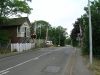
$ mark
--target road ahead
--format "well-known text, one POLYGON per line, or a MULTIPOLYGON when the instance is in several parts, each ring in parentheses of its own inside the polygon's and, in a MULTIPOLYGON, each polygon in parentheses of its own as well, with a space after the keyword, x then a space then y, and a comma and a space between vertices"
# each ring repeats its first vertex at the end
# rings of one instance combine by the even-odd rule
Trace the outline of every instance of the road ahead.
MULTIPOLYGON (((34 52, 32 51, 25 53, 13 56, 8 57, 1 59, 0 60, 0 75, 90 75, 92 74, 84 73, 86 74, 75 73, 79 71, 73 71, 73 69, 75 69, 76 52, 76 50, 74 48, 70 47, 59 47, 57 48, 43 48, 39 50, 34 52)), ((78 70, 77 67, 76 70, 78 70)))

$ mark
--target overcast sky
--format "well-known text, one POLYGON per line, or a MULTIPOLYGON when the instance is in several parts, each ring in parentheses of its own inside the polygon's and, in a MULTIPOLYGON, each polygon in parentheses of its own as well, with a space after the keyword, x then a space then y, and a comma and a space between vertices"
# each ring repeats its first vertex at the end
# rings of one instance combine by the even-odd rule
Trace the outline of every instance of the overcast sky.
POLYGON ((86 7, 88 0, 32 0, 32 2, 28 4, 33 8, 33 10, 30 16, 29 17, 30 21, 33 22, 35 21, 33 20, 43 20, 48 22, 54 27, 56 27, 60 25, 64 27, 65 28, 67 28, 67 33, 68 31, 69 35, 73 27, 73 24, 78 17, 80 17, 84 12, 85 14, 84 7, 85 5, 86 7))

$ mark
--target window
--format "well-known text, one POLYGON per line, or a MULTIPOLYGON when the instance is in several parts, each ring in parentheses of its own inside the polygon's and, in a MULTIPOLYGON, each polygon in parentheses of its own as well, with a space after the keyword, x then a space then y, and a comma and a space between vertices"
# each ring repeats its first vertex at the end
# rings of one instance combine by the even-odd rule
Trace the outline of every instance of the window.
POLYGON ((19 33, 20 31, 20 27, 18 25, 17 30, 19 33))

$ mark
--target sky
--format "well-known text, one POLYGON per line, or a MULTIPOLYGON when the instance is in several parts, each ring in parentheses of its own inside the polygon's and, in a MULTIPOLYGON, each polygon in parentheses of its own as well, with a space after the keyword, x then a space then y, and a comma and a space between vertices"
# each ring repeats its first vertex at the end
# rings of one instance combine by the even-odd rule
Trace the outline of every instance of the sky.
POLYGON ((73 23, 77 20, 77 18, 81 17, 81 15, 85 13, 84 8, 86 5, 87 7, 88 0, 32 0, 31 4, 30 2, 29 4, 31 8, 33 8, 32 12, 29 16, 30 21, 33 22, 36 20, 43 20, 48 22, 54 27, 56 27, 60 25, 61 26, 65 28, 67 28, 68 35, 69 34, 70 34, 73 27, 73 23))

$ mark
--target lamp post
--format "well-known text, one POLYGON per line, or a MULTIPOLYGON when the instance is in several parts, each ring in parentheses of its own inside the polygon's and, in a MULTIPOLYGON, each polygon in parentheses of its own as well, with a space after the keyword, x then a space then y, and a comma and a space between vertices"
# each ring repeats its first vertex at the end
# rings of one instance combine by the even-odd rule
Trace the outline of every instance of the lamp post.
POLYGON ((88 0, 88 4, 89 16, 89 39, 90 51, 89 58, 90 56, 90 64, 92 64, 92 58, 93 60, 92 56, 93 58, 92 46, 92 30, 91 17, 91 11, 90 4, 90 0, 88 0))

